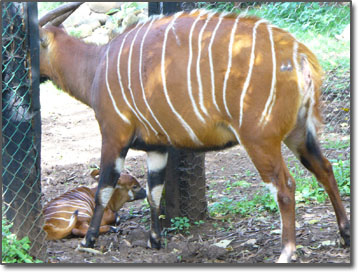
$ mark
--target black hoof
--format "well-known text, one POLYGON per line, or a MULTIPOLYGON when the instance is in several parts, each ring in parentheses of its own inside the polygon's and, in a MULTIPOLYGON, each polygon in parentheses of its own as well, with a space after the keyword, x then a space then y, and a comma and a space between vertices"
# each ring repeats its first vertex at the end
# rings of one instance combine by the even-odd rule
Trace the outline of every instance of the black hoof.
POLYGON ((109 233, 117 233, 122 234, 123 232, 123 230, 118 227, 112 226, 111 226, 109 230, 109 233))
POLYGON ((153 238, 150 236, 148 243, 150 248, 157 249, 159 250, 161 248, 161 244, 160 240, 158 241, 153 238))
POLYGON ((340 234, 342 238, 341 241, 342 246, 345 247, 350 247, 350 229, 349 224, 347 225, 341 230, 340 229, 340 234))
POLYGON ((93 248, 95 243, 96 239, 93 235, 87 233, 86 237, 81 241, 81 245, 82 247, 93 248))

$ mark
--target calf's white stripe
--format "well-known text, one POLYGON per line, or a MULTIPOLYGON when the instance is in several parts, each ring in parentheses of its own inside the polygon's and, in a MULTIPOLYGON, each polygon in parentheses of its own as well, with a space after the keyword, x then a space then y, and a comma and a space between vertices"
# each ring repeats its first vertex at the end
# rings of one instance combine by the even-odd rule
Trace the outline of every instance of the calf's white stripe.
POLYGON ((237 17, 234 23, 234 25, 231 32, 229 45, 228 54, 228 61, 227 70, 225 76, 223 87, 223 101, 226 112, 231 119, 232 117, 232 116, 228 108, 227 103, 226 95, 227 87, 227 82, 230 74, 232 63, 232 49, 234 41, 235 33, 237 28, 238 20, 239 22, 239 17, 237 17))
POLYGON ((166 28, 164 37, 162 54, 161 65, 161 72, 163 87, 164 93, 168 104, 172 111, 180 122, 181 124, 188 133, 191 138, 193 142, 199 145, 203 145, 201 141, 199 140, 194 132, 181 116, 175 109, 169 97, 166 83, 165 68, 165 54, 167 39, 168 33, 169 31, 172 27, 175 21, 183 12, 179 12, 174 15, 172 20, 166 28))
POLYGON ((259 122, 261 125, 264 120, 263 127, 267 124, 270 115, 274 104, 276 99, 276 57, 274 45, 272 30, 271 26, 268 26, 268 29, 271 46, 272 56, 273 67, 272 68, 272 80, 271 85, 270 94, 259 122))
POLYGON ((152 19, 144 35, 143 36, 140 47, 139 67, 139 78, 142 91, 142 93, 143 99, 151 115, 160 128, 166 136, 169 143, 171 143, 171 140, 168 134, 164 128, 162 126, 154 114, 146 98, 142 75, 142 69, 143 51, 143 47, 145 39, 155 19, 152 19))
POLYGON ((252 40, 253 38, 252 44, 250 60, 248 74, 245 81, 241 95, 240 100, 240 112, 239 127, 241 127, 242 123, 243 115, 244 99, 249 85, 253 68, 255 58, 255 54, 256 34, 256 30, 260 23, 266 22, 263 19, 256 22, 253 28, 253 35, 252 40))

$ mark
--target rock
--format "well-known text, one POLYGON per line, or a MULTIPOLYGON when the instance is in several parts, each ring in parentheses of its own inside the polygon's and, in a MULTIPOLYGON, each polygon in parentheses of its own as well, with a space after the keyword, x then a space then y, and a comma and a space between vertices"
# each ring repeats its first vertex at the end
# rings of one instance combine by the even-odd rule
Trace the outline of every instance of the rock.
POLYGON ((90 9, 95 12, 100 13, 105 13, 111 10, 112 9, 119 9, 120 7, 123 3, 119 2, 88 2, 86 3, 89 8, 90 9))
POLYGON ((77 29, 77 30, 79 33, 79 38, 84 38, 89 36, 92 35, 93 31, 93 29, 90 25, 84 24, 80 25, 77 29))
POLYGON ((105 25, 105 29, 106 27, 109 31, 107 32, 110 32, 114 29, 118 27, 118 25, 115 21, 110 18, 106 21, 105 25))
POLYGON ((141 13, 137 15, 139 21, 144 21, 148 19, 148 15, 144 13, 141 13))
POLYGON ((63 25, 66 27, 64 28, 71 27, 75 27, 80 25, 84 19, 88 19, 91 13, 91 11, 87 5, 81 5, 78 9, 73 12, 64 22, 63 25))
POLYGON ((86 43, 91 43, 99 45, 103 45, 108 43, 109 41, 110 40, 108 35, 102 34, 94 34, 96 35, 92 35, 83 39, 86 43))
POLYGON ((212 245, 207 249, 203 251, 205 251, 205 255, 211 260, 215 259, 219 259, 223 257, 227 253, 226 249, 212 245))
POLYGON ((130 14, 128 15, 123 19, 120 33, 123 33, 127 27, 128 27, 134 24, 139 20, 138 16, 137 16, 134 14, 130 14))
POLYGON ((99 21, 101 25, 105 24, 108 19, 109 17, 110 19, 110 16, 105 14, 99 13, 95 13, 94 11, 91 15, 91 19, 92 18, 99 21))

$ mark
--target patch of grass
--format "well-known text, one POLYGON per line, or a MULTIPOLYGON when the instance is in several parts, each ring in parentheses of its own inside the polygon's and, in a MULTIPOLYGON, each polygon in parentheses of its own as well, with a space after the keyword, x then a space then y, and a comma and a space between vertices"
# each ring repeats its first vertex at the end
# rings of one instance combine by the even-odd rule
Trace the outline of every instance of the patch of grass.
MULTIPOLYGON (((313 201, 315 202, 322 203, 327 200, 328 196, 323 187, 316 179, 313 175, 306 176, 302 166, 295 162, 293 169, 293 171, 291 167, 291 173, 296 181, 296 202, 303 202, 308 203, 313 201)), ((350 196, 350 159, 346 160, 331 160, 333 170, 338 186, 341 196, 350 196)))
POLYGON ((339 140, 340 139, 335 140, 331 140, 327 139, 325 143, 321 146, 325 149, 333 149, 335 150, 344 149, 350 146, 350 141, 349 139, 339 140))
POLYGON ((258 211, 262 211, 277 212, 277 205, 270 193, 263 189, 262 188, 259 192, 254 195, 252 199, 248 199, 247 197, 244 197, 238 201, 234 201, 233 199, 228 197, 224 197, 220 198, 217 202, 215 202, 208 206, 210 216, 215 217, 219 217, 231 214, 238 214, 245 217, 253 214, 258 211))

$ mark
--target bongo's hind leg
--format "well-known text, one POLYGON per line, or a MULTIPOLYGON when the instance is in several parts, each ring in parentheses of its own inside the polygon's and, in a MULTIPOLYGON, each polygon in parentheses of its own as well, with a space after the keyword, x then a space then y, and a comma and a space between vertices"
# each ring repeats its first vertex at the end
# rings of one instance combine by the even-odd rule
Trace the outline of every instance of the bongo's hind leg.
POLYGON ((321 151, 317 140, 315 136, 315 131, 308 129, 296 129, 286 138, 285 143, 293 152, 307 169, 315 175, 317 179, 323 186, 329 197, 335 212, 340 233, 346 246, 350 246, 350 224, 340 196, 336 180, 333 173, 332 165, 323 155, 321 151))
POLYGON ((282 263, 290 262, 292 256, 296 249, 295 218, 295 182, 293 178, 290 174, 285 164, 281 154, 281 142, 271 143, 266 146, 262 143, 249 144, 247 141, 244 145, 247 151, 263 180, 266 184, 271 186, 274 196, 277 201, 281 217, 281 235, 282 247, 281 254, 277 262, 282 263))

